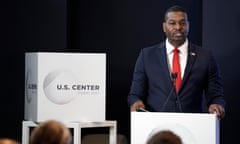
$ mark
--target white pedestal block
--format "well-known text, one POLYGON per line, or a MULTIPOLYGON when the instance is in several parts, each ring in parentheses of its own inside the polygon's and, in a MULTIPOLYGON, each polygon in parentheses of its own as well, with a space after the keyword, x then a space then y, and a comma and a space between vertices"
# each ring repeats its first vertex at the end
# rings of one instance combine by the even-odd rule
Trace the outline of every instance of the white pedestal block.
MULTIPOLYGON (((100 122, 65 122, 64 124, 69 128, 73 128, 73 144, 81 144, 81 129, 84 128, 88 128, 105 127, 109 127, 109 144, 117 144, 117 122, 115 121, 104 121, 100 122)), ((36 127, 38 124, 32 121, 23 121, 22 126, 22 144, 29 144, 30 132, 30 128, 32 127, 36 127)))

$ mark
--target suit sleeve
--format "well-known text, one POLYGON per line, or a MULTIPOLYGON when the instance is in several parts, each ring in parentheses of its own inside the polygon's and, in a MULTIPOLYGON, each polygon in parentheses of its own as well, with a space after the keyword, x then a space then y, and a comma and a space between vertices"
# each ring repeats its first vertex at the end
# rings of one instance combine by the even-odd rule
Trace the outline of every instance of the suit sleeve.
POLYGON ((143 51, 142 49, 137 59, 134 70, 132 83, 131 86, 130 91, 128 97, 128 103, 130 107, 133 103, 134 103, 139 100, 144 101, 144 97, 145 97, 147 89, 147 77, 145 72, 144 61, 144 56, 143 51))
POLYGON ((211 51, 210 58, 210 62, 208 66, 208 83, 205 94, 206 94, 206 98, 207 100, 208 106, 211 104, 219 104, 223 106, 223 108, 225 107, 224 92, 223 87, 221 74, 220 69, 215 57, 211 51))

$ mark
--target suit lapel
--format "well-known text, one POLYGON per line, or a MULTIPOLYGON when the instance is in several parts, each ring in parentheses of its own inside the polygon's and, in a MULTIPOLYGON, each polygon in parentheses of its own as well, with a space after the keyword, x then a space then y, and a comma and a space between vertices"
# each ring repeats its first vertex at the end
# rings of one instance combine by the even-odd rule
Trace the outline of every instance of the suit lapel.
POLYGON ((165 43, 163 43, 159 46, 160 52, 159 60, 161 65, 160 67, 163 68, 164 75, 162 77, 165 82, 167 82, 167 85, 168 89, 171 89, 173 85, 170 75, 169 65, 168 64, 166 50, 165 43))
POLYGON ((197 53, 196 51, 191 44, 189 44, 189 48, 188 53, 187 63, 184 73, 184 78, 183 76, 182 84, 180 90, 180 92, 182 87, 183 87, 186 82, 187 78, 189 75, 193 65, 197 57, 197 53))

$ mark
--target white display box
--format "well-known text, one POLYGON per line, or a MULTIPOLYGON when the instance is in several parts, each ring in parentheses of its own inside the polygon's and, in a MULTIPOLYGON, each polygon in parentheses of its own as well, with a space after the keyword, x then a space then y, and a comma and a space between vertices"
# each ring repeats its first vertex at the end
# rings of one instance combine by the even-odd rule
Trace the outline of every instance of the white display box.
POLYGON ((182 139, 183 144, 220 144, 219 131, 219 121, 216 116, 216 114, 198 113, 184 113, 150 112, 131 112, 131 144, 146 144, 146 141, 154 134, 159 131, 165 130, 169 130, 173 132, 177 135, 182 139))
POLYGON ((35 53, 25 53, 25 109, 24 116, 25 120, 40 122, 50 119, 55 119, 63 121, 105 121, 106 98, 105 94, 106 88, 106 53, 71 53, 37 52, 35 53))

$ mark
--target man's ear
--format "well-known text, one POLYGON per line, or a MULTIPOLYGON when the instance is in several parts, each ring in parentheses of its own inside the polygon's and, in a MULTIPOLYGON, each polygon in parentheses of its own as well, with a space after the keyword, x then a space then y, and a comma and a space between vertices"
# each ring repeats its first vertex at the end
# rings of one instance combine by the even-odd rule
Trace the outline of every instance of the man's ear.
POLYGON ((166 32, 165 27, 166 27, 166 23, 164 22, 163 21, 162 26, 163 32, 166 32))

